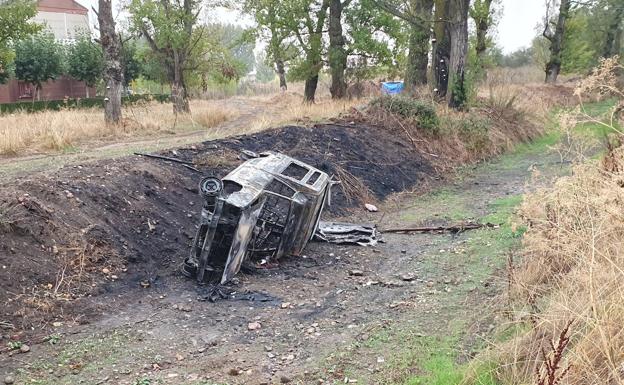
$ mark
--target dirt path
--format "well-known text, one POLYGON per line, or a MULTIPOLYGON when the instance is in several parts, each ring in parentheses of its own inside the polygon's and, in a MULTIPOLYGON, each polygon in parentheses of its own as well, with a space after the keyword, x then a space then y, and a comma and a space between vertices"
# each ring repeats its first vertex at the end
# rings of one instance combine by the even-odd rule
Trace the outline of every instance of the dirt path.
POLYGON ((270 114, 275 111, 275 106, 269 102, 259 99, 239 97, 235 97, 226 99, 213 101, 216 106, 223 105, 223 107, 236 112, 236 117, 210 130, 203 129, 158 136, 142 137, 111 143, 92 142, 82 144, 75 152, 54 154, 43 154, 19 157, 0 157, 0 174, 7 177, 14 177, 40 171, 52 172, 67 165, 85 163, 104 158, 115 158, 131 154, 135 152, 149 152, 172 148, 178 148, 189 144, 240 133, 240 129, 249 127, 259 116, 270 114))
POLYGON ((287 259, 278 268, 250 275, 240 274, 235 289, 253 294, 246 299, 211 302, 197 300, 206 294, 192 282, 181 277, 155 283, 141 292, 103 294, 97 298, 105 312, 96 323, 83 325, 77 320, 56 326, 58 332, 48 337, 48 342, 34 345, 28 353, 0 357, 0 375, 11 373, 19 384, 213 384, 324 383, 397 384, 415 376, 435 375, 431 360, 445 366, 472 355, 492 333, 498 322, 493 299, 504 287, 506 257, 517 246, 519 234, 507 219, 527 190, 550 182, 553 177, 568 172, 556 154, 547 154, 547 139, 489 163, 461 171, 456 181, 424 196, 403 195, 386 203, 379 212, 346 219, 374 221, 382 228, 396 225, 445 223, 469 218, 503 224, 499 228, 470 231, 458 235, 440 234, 387 234, 383 243, 373 248, 351 247, 312 243, 304 257, 287 259), (535 180, 535 170, 539 170, 541 176, 535 180))

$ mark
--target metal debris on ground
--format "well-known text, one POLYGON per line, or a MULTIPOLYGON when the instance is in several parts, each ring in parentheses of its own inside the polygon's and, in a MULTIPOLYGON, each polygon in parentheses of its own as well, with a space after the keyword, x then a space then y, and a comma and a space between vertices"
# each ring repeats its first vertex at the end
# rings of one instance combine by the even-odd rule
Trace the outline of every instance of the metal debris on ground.
POLYGON ((196 278, 199 283, 210 282, 223 284, 231 280, 245 262, 250 262, 258 266, 269 266, 285 255, 299 256, 317 229, 323 207, 329 199, 332 182, 327 174, 300 161, 279 153, 267 152, 246 161, 222 179, 211 177, 204 178, 200 183, 199 189, 204 201, 199 225, 189 257, 184 262, 182 271, 185 275, 196 278))
POLYGON ((372 224, 354 224, 338 222, 320 222, 315 235, 315 239, 331 243, 342 244, 355 244, 363 246, 374 246, 379 242, 378 233, 376 226, 372 224))
POLYGON ((411 232, 430 233, 442 233, 446 232, 457 233, 462 232, 467 230, 471 230, 483 228, 496 228, 501 226, 494 224, 488 222, 484 224, 480 223, 468 222, 458 224, 442 226, 419 226, 399 228, 390 228, 381 230, 382 233, 407 233, 411 232))
POLYGON ((216 302, 220 300, 236 300, 270 304, 274 305, 282 303, 281 299, 266 293, 250 291, 239 292, 238 290, 219 284, 203 286, 198 296, 198 300, 203 301, 216 302))

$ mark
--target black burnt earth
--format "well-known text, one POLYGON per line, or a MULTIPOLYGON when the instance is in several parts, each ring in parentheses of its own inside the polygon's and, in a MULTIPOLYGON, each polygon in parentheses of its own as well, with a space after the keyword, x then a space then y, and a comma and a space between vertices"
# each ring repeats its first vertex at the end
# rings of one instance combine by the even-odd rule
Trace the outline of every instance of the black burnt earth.
POLYGON ((181 164, 139 156, 97 161, 79 166, 69 166, 50 174, 35 174, 20 183, 0 186, 0 203, 9 209, 11 221, 0 230, 0 285, 1 320, 18 329, 41 325, 62 315, 88 319, 100 313, 102 301, 97 300, 97 294, 133 294, 127 290, 166 286, 170 278, 179 279, 178 268, 189 249, 201 208, 196 186, 203 175, 224 176, 242 162, 239 157, 240 150, 282 152, 329 173, 343 183, 333 188, 331 213, 340 214, 352 208, 360 209, 367 200, 381 200, 390 194, 414 187, 435 175, 432 167, 408 142, 379 128, 333 124, 308 127, 288 126, 256 134, 211 141, 162 154, 192 162, 201 172, 194 171, 181 164))
MULTIPOLYGON (((335 125, 328 124, 311 127, 288 126, 263 132, 261 134, 240 136, 224 140, 205 142, 198 151, 197 157, 209 157, 218 155, 223 147, 235 152, 245 149, 257 152, 270 150, 284 153, 335 176, 337 180, 341 180, 341 171, 360 180, 363 187, 373 193, 373 199, 381 200, 391 194, 411 188, 433 176, 434 172, 430 164, 403 138, 390 135, 382 129, 363 126, 335 125)), ((350 200, 345 197, 344 188, 338 187, 334 191, 330 210, 334 213, 344 213, 346 209, 356 206, 360 206, 364 203, 355 199, 350 200)), ((366 191, 360 191, 364 196, 366 191)))

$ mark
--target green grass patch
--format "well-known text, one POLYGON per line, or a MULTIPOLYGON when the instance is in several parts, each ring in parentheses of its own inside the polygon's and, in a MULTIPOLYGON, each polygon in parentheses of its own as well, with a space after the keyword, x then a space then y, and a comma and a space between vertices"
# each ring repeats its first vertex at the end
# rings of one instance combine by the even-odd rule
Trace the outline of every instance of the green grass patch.
POLYGON ((101 370, 115 365, 136 338, 124 332, 116 331, 105 336, 93 335, 75 342, 65 342, 61 341, 56 344, 59 350, 18 370, 18 377, 19 383, 28 384, 65 384, 72 383, 76 371, 83 375, 95 375, 101 370), (51 369, 55 370, 53 374, 48 373, 51 369))
MULTIPOLYGON (((62 109, 95 108, 104 108, 104 98, 100 97, 97 98, 77 98, 57 100, 35 101, 24 101, 4 104, 0 104, 0 115, 18 112, 26 112, 30 113, 49 110, 58 111, 62 109)), ((136 94, 122 97, 122 105, 132 105, 141 102, 157 101, 161 103, 169 102, 170 96, 165 94, 136 94)))
POLYGON ((434 220, 457 221, 461 221, 472 218, 476 215, 468 207, 468 202, 469 198, 453 190, 444 188, 416 198, 414 207, 402 211, 400 218, 403 222, 422 223, 434 220))
POLYGON ((483 218, 483 222, 488 222, 496 224, 506 224, 509 220, 511 216, 516 209, 521 203, 523 199, 523 195, 512 195, 507 197, 498 199, 493 202, 489 205, 492 212, 487 216, 483 218))
POLYGON ((581 108, 581 112, 594 117, 603 116, 611 111, 611 110, 615 105, 617 103, 617 99, 613 98, 609 98, 611 99, 607 99, 600 101, 583 104, 581 108))

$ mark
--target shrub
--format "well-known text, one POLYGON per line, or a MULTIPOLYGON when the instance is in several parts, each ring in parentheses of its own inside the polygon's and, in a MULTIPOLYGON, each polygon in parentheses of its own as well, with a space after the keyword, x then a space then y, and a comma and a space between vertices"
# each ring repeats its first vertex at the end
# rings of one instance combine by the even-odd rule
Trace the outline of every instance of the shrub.
POLYGON ((437 134, 439 130, 439 120, 434 106, 428 102, 404 96, 389 96, 385 95, 373 99, 370 103, 371 107, 379 108, 398 115, 406 119, 417 121, 418 126, 428 132, 437 134))
POLYGON ((489 131, 491 124, 490 120, 484 117, 470 114, 466 114, 462 119, 458 120, 458 137, 466 144, 466 148, 472 152, 479 153, 487 149, 490 144, 489 131))
MULTIPOLYGON (((0 114, 12 113, 18 111, 35 112, 49 110, 55 110, 80 108, 103 107, 104 102, 102 98, 79 98, 75 99, 71 99, 44 101, 26 101, 7 104, 0 104, 0 114)), ((122 104, 129 105, 134 104, 139 102, 156 100, 162 103, 169 101, 169 95, 163 94, 156 95, 146 94, 132 95, 122 97, 122 104)))

